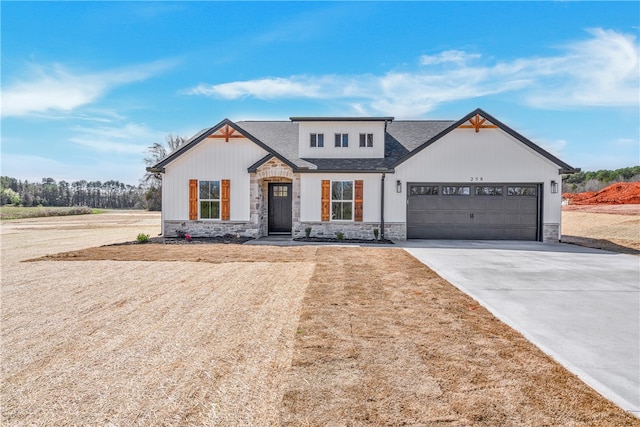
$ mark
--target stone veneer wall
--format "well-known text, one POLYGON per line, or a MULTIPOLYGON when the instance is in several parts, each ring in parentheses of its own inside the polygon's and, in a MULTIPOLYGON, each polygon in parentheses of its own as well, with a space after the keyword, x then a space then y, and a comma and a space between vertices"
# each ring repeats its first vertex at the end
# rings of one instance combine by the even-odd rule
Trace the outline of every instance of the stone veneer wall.
MULTIPOLYGON (((305 229, 311 227, 310 237, 316 237, 335 238, 338 232, 344 233, 344 239, 355 239, 374 240, 374 234, 373 229, 380 229, 380 224, 376 222, 342 222, 294 222, 293 233, 293 238, 301 238, 306 236, 305 229)), ((406 240, 406 228, 405 224, 399 223, 385 223, 385 238, 391 240, 406 240)))
POLYGON ((543 242, 559 242, 560 238, 560 224, 555 223, 551 224, 543 224, 543 242))
POLYGON ((252 173, 250 178, 251 184, 250 192, 251 202, 250 208, 251 222, 259 224, 258 231, 259 237, 268 235, 268 184, 280 182, 292 183, 292 220, 294 223, 299 220, 300 210, 300 178, 299 174, 294 174, 291 168, 281 161, 275 158, 272 158, 257 169, 256 173, 252 173))
POLYGON ((176 237, 181 233, 189 234, 194 237, 214 237, 223 236, 229 234, 234 235, 238 234, 241 236, 255 238, 259 237, 259 230, 257 224, 249 222, 236 222, 205 220, 186 221, 174 220, 166 220, 164 223, 164 235, 168 237, 176 237))

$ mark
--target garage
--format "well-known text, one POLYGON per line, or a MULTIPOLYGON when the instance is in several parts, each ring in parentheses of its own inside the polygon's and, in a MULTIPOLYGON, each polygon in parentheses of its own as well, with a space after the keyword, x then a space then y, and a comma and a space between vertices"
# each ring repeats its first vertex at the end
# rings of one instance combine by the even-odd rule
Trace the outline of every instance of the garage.
POLYGON ((407 197, 407 238, 422 239, 491 240, 542 240, 540 223, 541 215, 541 184, 519 183, 409 183, 407 197))

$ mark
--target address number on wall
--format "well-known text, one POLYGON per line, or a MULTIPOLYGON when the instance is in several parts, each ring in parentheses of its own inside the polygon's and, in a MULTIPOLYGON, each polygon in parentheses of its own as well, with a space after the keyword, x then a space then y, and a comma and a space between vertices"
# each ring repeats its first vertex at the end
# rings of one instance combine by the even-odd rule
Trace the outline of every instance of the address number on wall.
POLYGON ((472 182, 477 181, 475 182, 479 182, 483 181, 483 177, 471 177, 470 180, 472 182))

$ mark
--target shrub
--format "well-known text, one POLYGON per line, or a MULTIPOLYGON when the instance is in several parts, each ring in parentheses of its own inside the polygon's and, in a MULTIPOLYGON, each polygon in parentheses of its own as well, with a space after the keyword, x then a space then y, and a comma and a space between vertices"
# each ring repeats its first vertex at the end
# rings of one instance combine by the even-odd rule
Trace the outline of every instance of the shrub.
POLYGON ((311 227, 307 227, 306 229, 305 227, 305 235, 308 239, 309 238, 311 233, 312 229, 311 227))
POLYGON ((137 242, 140 243, 147 243, 149 240, 149 234, 139 233, 137 237, 137 242))
POLYGON ((378 240, 379 230, 380 229, 374 228, 373 231, 374 236, 375 240, 378 240))
POLYGON ((336 236, 338 240, 343 240, 344 238, 344 233, 342 232, 338 232, 337 231, 336 236))

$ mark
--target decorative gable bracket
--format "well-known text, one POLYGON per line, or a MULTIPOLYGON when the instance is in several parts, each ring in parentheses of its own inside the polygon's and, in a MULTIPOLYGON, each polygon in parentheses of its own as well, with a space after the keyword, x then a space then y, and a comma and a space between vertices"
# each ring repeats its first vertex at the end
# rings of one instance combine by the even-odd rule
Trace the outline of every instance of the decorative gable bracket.
POLYGON ((464 124, 459 126, 459 128, 468 129, 474 129, 477 134, 481 129, 492 128, 498 128, 498 126, 490 123, 486 123, 487 119, 478 114, 468 119, 470 124, 464 124))
POLYGON ((227 124, 220 128, 217 132, 213 134, 208 136, 207 138, 224 138, 225 142, 229 142, 229 139, 234 138, 245 138, 245 136, 238 132, 232 127, 227 124))

